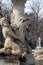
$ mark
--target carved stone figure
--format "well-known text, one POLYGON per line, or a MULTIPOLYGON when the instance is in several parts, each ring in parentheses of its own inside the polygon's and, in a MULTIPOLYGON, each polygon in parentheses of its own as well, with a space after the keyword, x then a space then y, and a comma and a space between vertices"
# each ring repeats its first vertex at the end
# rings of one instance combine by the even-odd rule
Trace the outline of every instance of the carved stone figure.
POLYGON ((5 39, 4 47, 5 48, 1 49, 0 50, 1 53, 2 51, 6 53, 9 54, 7 53, 11 54, 9 53, 16 54, 20 54, 21 50, 20 51, 20 46, 14 42, 13 41, 11 37, 12 36, 14 36, 17 40, 18 38, 19 37, 15 35, 13 31, 12 33, 12 29, 8 26, 7 20, 6 22, 6 17, 5 19, 4 17, 0 19, 0 25, 2 25, 2 32, 5 39), (10 53, 7 51, 11 50, 11 52, 10 53), (11 35, 11 36, 10 37, 10 35, 11 35), (5 52, 5 51, 6 51, 7 52, 5 52))
POLYGON ((4 17, 0 19, 0 24, 2 27, 2 32, 5 39, 10 35, 13 36, 18 39, 19 37, 15 35, 7 21, 6 18, 5 19, 4 17), (8 36, 8 34, 9 34, 9 35, 8 36))

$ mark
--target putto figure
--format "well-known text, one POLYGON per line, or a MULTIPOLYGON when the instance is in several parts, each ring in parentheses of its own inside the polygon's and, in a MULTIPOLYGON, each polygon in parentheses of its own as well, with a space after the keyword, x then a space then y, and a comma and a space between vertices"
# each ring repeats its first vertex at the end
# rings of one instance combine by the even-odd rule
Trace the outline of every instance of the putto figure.
POLYGON ((2 27, 2 32, 5 39, 4 48, 0 49, 0 53, 1 52, 8 54, 11 54, 9 53, 16 55, 20 55, 21 51, 20 46, 14 42, 13 43, 13 39, 10 37, 13 36, 17 39, 19 38, 19 37, 15 35, 11 28, 8 26, 8 21, 7 23, 6 17, 5 19, 4 17, 0 19, 0 24, 2 27), (11 35, 12 36, 10 36, 10 35, 11 35))

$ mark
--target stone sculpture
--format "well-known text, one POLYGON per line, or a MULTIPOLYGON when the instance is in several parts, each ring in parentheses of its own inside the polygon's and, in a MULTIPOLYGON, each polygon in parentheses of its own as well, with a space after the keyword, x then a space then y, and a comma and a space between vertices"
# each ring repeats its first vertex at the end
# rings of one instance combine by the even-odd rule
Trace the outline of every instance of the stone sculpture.
POLYGON ((14 42, 13 41, 10 35, 14 36, 17 40, 18 38, 18 36, 17 36, 12 32, 11 27, 10 29, 8 25, 7 27, 8 24, 6 20, 7 19, 3 17, 3 18, 0 19, 0 24, 2 27, 2 32, 5 39, 4 48, 0 49, 0 52, 3 52, 8 54, 12 53, 13 54, 18 54, 16 55, 20 54, 21 50, 20 51, 20 46, 14 42), (8 51, 11 50, 11 52, 8 51))

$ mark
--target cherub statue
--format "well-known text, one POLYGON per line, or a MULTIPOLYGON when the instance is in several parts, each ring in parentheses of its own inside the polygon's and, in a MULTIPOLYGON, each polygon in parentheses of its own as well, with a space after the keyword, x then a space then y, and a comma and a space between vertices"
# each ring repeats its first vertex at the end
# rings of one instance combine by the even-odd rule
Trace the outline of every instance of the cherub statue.
POLYGON ((4 17, 0 19, 0 24, 2 27, 2 32, 5 39, 4 48, 0 49, 0 53, 12 54, 16 55, 20 55, 21 51, 20 46, 14 42, 11 36, 12 36, 17 39, 19 39, 19 37, 15 35, 11 28, 10 27, 6 19, 6 17, 5 19, 4 17))

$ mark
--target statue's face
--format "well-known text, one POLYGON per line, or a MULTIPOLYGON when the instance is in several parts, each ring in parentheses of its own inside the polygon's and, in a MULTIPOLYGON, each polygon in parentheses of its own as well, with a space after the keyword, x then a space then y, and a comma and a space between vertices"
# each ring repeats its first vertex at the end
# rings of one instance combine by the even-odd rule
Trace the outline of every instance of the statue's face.
POLYGON ((6 26, 8 24, 6 18, 5 19, 4 17, 0 19, 0 25, 5 25, 6 26))

